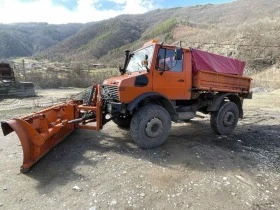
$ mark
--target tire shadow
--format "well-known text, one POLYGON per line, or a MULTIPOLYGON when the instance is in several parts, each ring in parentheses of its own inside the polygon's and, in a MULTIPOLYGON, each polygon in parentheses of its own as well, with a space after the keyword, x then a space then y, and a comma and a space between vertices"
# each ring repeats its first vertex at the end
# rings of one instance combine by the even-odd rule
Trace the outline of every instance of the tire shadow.
POLYGON ((276 157, 280 150, 280 143, 279 139, 280 133, 278 126, 266 125, 239 125, 235 133, 229 136, 224 136, 216 135, 212 130, 208 121, 202 120, 195 120, 189 123, 180 123, 174 124, 168 140, 161 147, 150 149, 141 149, 132 141, 128 130, 119 130, 116 126, 111 123, 100 132, 82 130, 78 130, 73 133, 62 143, 55 148, 44 157, 25 175, 38 181, 38 190, 44 192, 53 190, 58 187, 65 185, 69 182, 84 178, 87 178, 76 168, 85 167, 89 167, 93 169, 99 164, 103 164, 107 157, 114 157, 115 155, 126 156, 132 158, 146 160, 152 164, 182 172, 197 171, 226 171, 241 170, 247 173, 251 173, 260 163, 259 155, 265 155, 270 161, 270 170, 276 170, 280 168, 280 162, 276 157))

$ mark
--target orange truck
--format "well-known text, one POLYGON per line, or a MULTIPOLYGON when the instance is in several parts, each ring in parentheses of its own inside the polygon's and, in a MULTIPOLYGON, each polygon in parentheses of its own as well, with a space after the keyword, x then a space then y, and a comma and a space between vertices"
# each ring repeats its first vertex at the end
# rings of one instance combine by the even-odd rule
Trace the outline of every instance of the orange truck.
POLYGON ((194 49, 168 45, 152 40, 134 52, 126 51, 124 66, 119 68, 120 72, 119 76, 105 80, 102 85, 93 85, 87 100, 73 100, 53 106, 27 116, 13 119, 0 123, 5 136, 14 131, 18 136, 23 149, 23 164, 20 171, 26 172, 44 155, 76 129, 100 130, 105 124, 111 120, 121 128, 130 128, 131 137, 141 148, 151 148, 159 146, 167 140, 171 127, 171 122, 188 121, 196 116, 197 111, 211 115, 210 121, 212 129, 218 134, 227 135, 232 133, 237 125, 238 119, 243 117, 243 99, 252 97, 250 90, 251 78, 242 76, 245 62, 194 49))

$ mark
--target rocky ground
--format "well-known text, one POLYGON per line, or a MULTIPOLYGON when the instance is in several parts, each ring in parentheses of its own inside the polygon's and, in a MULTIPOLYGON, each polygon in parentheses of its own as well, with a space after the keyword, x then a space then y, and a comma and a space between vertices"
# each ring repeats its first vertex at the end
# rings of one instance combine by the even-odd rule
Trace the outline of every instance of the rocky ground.
MULTIPOLYGON (((101 132, 78 130, 69 136, 66 140, 38 162, 29 173, 23 174, 18 171, 22 161, 22 155, 20 142, 14 133, 6 137, 0 134, 0 209, 151 209, 276 209, 280 209, 280 91, 274 91, 268 92, 258 91, 252 100, 246 100, 244 104, 245 118, 240 121, 234 134, 229 136, 220 136, 213 133, 210 126, 209 117, 195 119, 188 123, 179 123, 173 124, 172 130, 167 142, 159 148, 144 150, 137 147, 131 140, 128 130, 121 130, 112 123, 107 124, 101 132)), ((69 90, 43 91, 39 93, 40 97, 25 99, 8 99, 0 101, 0 119, 4 120, 36 110, 41 106, 42 102, 53 103, 79 90, 69 90)))

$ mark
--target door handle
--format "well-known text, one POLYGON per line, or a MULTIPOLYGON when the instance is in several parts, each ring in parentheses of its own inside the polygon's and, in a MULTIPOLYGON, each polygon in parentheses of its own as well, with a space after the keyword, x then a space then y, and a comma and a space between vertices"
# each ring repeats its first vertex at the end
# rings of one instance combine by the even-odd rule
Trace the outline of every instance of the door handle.
POLYGON ((184 80, 183 79, 179 79, 178 82, 184 82, 184 80))

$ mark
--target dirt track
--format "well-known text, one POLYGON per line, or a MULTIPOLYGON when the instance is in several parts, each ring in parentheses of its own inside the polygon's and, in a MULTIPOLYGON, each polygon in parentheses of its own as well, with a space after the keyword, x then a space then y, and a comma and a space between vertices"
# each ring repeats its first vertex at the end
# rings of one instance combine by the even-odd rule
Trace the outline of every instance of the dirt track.
MULTIPOLYGON (((254 100, 247 100, 244 104, 245 118, 240 121, 234 134, 230 136, 219 136, 214 134, 210 127, 209 117, 196 119, 188 123, 178 123, 174 124, 168 141, 161 147, 149 150, 141 150, 130 140, 129 131, 119 129, 112 123, 107 124, 101 132, 79 130, 74 133, 35 165, 30 173, 24 174, 19 173, 19 168, 22 162, 21 146, 15 134, 4 137, 0 133, 0 209, 137 209, 265 209, 280 209, 280 90, 268 93, 254 93, 254 100)), ((18 100, 21 109, 12 109, 7 100, 0 101, 0 119, 3 120, 32 111, 26 104, 34 104, 33 99, 18 100)), ((40 92, 46 101, 53 100, 40 92)), ((56 91, 57 98, 61 97, 61 91, 56 91)))

